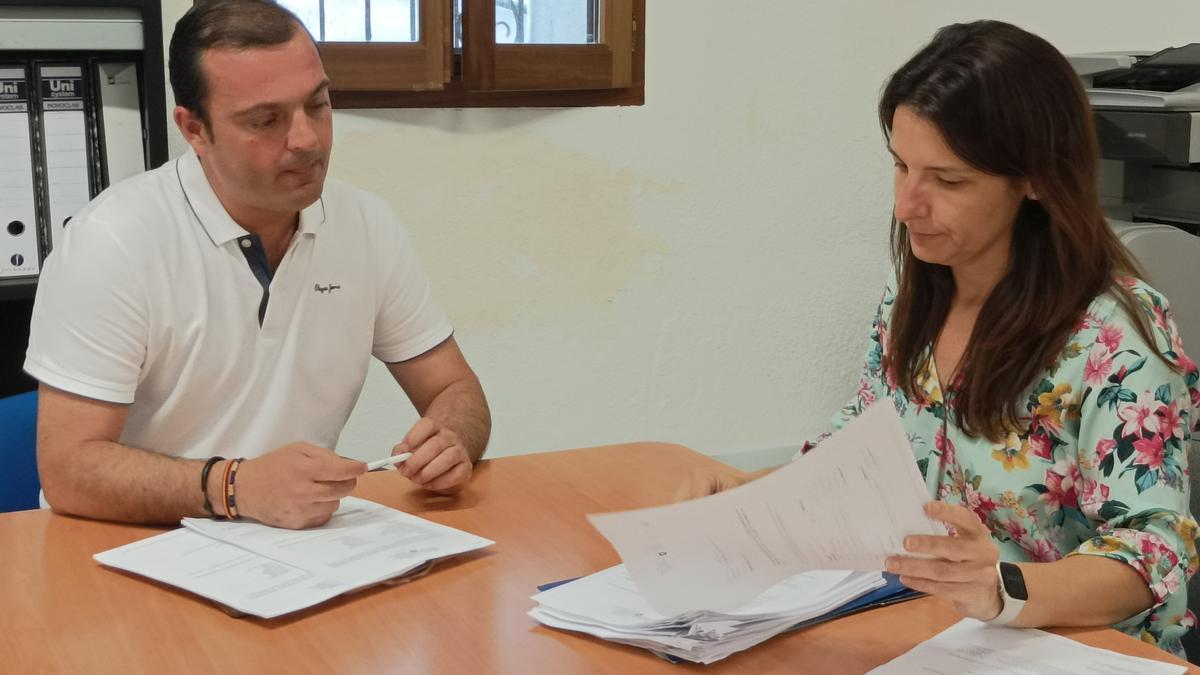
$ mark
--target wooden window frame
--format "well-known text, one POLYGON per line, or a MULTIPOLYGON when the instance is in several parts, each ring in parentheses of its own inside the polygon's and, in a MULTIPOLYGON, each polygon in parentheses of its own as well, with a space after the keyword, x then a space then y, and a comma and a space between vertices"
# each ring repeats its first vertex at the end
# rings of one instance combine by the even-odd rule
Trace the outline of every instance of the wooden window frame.
POLYGON ((400 91, 439 91, 451 78, 451 55, 445 45, 449 44, 451 27, 451 3, 445 0, 418 0, 420 41, 411 43, 317 42, 326 71, 332 82, 331 91, 352 92, 387 90, 400 91))
POLYGON ((495 4, 490 0, 464 0, 462 12, 463 45, 461 56, 452 52, 450 0, 421 0, 422 43, 319 43, 331 81, 331 98, 334 108, 588 107, 644 104, 645 0, 600 0, 598 42, 584 45, 496 45, 495 40, 495 4), (442 36, 442 59, 432 58, 433 36, 442 36), (431 56, 430 62, 420 62, 417 57, 431 56))

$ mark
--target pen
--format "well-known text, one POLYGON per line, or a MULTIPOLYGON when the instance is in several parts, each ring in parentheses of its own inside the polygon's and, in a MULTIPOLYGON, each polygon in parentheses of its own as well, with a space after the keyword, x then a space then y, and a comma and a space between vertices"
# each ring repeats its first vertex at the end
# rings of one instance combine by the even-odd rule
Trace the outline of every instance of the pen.
POLYGON ((401 454, 390 456, 386 458, 369 462, 367 464, 367 470, 370 471, 382 470, 393 467, 398 464, 403 462, 412 456, 412 453, 401 453, 401 454))

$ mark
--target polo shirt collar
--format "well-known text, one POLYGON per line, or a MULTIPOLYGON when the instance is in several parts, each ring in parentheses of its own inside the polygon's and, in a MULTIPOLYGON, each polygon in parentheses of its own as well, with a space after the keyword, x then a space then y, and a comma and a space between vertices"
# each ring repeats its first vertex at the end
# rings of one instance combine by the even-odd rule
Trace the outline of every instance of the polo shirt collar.
POLYGON ((303 234, 310 234, 315 236, 320 228, 325 223, 325 210, 322 196, 315 202, 304 209, 300 213, 298 231, 303 234))
MULTIPOLYGON (((230 217, 213 190, 194 151, 189 150, 177 160, 176 169, 181 188, 194 214, 214 244, 220 246, 250 234, 230 217)), ((325 211, 322 198, 300 212, 298 231, 302 233, 316 235, 325 220, 325 211)))

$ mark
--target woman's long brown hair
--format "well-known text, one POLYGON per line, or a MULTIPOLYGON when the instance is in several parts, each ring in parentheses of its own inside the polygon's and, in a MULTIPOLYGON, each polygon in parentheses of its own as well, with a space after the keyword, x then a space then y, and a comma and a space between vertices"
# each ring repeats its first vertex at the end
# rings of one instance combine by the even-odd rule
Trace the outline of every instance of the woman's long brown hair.
MULTIPOLYGON (((1087 98, 1080 81, 1063 55, 1043 39, 1004 22, 983 21, 946 26, 887 81, 879 106, 880 124, 888 137, 896 107, 905 106, 935 125, 957 157, 985 173, 1028 180, 1039 199, 1023 201, 1015 221, 1009 269, 984 303, 961 361, 954 394, 959 427, 969 434, 996 440, 1019 425, 1018 402, 1040 373, 1053 363, 1095 297, 1106 291, 1113 294, 1149 345, 1156 346, 1143 308, 1120 279, 1140 275, 1136 263, 1105 220, 1098 194, 1098 143, 1087 98)), ((923 262, 913 255, 905 225, 893 217, 891 241, 898 282, 884 366, 910 398, 917 396, 916 378, 947 317, 955 289, 950 267, 923 262)))

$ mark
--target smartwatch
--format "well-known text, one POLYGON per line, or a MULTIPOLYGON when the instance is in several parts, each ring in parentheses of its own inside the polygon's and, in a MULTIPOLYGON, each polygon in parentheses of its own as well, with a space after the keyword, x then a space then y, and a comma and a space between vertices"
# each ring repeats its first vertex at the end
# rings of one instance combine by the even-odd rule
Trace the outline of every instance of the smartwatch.
POLYGON ((1008 625, 1018 616, 1028 599, 1028 593, 1020 567, 1015 564, 1007 562, 999 562, 997 566, 998 578, 998 589, 1002 602, 1002 609, 998 615, 985 623, 992 625, 1008 625))

